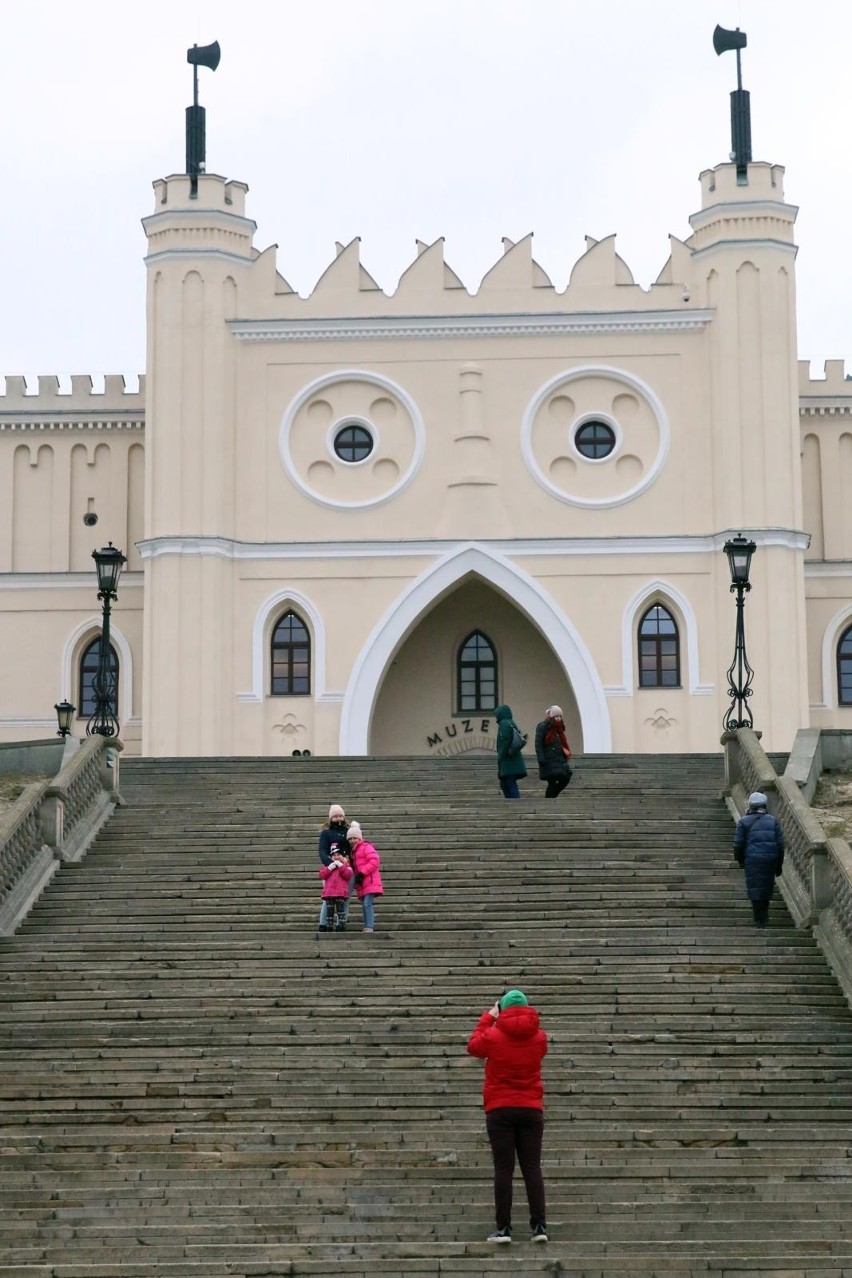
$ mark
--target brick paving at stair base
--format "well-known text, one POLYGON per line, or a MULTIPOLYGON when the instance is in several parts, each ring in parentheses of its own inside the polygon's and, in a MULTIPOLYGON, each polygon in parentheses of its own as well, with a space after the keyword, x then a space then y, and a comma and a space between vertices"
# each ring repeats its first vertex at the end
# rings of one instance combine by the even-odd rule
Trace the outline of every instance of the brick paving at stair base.
MULTIPOLYGON (((264 1274, 725 1274, 852 1275, 847 1219, 852 1218, 852 1018, 817 949, 775 902, 769 931, 756 934, 730 854, 731 824, 719 799, 720 759, 582 759, 578 781, 554 806, 534 793, 517 806, 496 799, 492 761, 134 761, 122 771, 128 801, 81 865, 64 868, 19 934, 0 951, 0 989, 9 1016, 0 1032, 0 1277, 264 1274), (490 1162, 479 1103, 481 1067, 463 1054, 475 1015, 510 981, 533 993, 553 1040, 545 1068, 549 1119, 545 1147, 551 1243, 533 1250, 522 1227, 505 1259, 482 1241, 491 1226, 490 1162), (382 851, 386 884, 376 937, 317 935, 316 833, 331 798, 341 798, 382 851), (501 838, 483 837, 499 818, 501 838), (353 1082, 339 1086, 344 1059, 353 1082)), ((523 1225, 525 1202, 518 1178, 516 1224, 523 1225)))

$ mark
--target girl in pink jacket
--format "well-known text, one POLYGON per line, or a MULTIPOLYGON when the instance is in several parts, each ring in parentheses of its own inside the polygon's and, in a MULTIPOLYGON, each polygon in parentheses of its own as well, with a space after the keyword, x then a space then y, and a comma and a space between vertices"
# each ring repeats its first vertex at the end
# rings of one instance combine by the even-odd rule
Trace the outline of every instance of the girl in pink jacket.
POLYGON ((324 882, 322 893, 324 909, 321 913, 318 931, 337 930, 345 930, 350 882, 354 873, 347 852, 334 852, 327 866, 321 864, 318 875, 324 882))
POLYGON ((364 840, 358 821, 353 821, 350 825, 347 833, 355 876, 356 890, 362 906, 365 933, 374 933, 374 897, 384 894, 380 872, 380 857, 374 846, 364 840))

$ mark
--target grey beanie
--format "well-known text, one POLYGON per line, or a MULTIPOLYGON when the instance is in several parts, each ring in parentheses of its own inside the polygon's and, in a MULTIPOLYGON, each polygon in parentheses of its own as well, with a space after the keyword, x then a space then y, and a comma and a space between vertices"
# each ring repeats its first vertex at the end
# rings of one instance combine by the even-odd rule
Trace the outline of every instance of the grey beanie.
POLYGON ((748 802, 749 808, 768 807, 768 801, 766 795, 760 792, 754 792, 749 795, 748 802))

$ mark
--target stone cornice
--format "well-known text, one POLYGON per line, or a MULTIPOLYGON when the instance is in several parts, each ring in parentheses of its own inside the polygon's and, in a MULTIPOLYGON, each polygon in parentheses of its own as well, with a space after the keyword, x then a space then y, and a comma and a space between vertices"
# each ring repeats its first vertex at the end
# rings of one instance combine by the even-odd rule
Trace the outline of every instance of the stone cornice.
POLYGON ((406 339, 429 339, 529 336, 533 337, 570 334, 655 334, 674 331, 702 331, 712 318, 714 312, 709 309, 610 312, 465 314, 426 316, 378 316, 327 318, 283 318, 267 320, 238 319, 227 321, 230 330, 240 342, 256 342, 406 339))
MULTIPOLYGON (((137 547, 143 560, 167 555, 206 556, 243 560, 347 559, 443 556, 453 549, 465 545, 481 545, 507 557, 567 557, 656 554, 718 554, 732 530, 703 535, 591 538, 523 538, 491 541, 381 540, 366 542, 245 542, 222 537, 166 536, 139 541, 137 547)), ((760 529, 735 529, 747 533, 761 547, 779 547, 803 552, 809 544, 809 534, 798 530, 780 528, 760 529)))
POLYGON ((816 416, 847 415, 852 414, 852 383, 850 383, 850 391, 848 400, 831 399, 805 396, 799 398, 800 416, 816 416))
POLYGON ((739 252, 746 251, 751 252, 764 249, 782 250, 795 258, 798 252, 798 246, 791 242, 768 237, 754 238, 738 238, 734 237, 716 240, 702 247, 691 247, 693 260, 703 258, 722 251, 727 252, 733 250, 739 252))
POLYGON ((806 560, 804 566, 804 573, 806 578, 852 578, 852 559, 845 560, 806 560))
POLYGON ((167 260, 181 259, 194 261, 213 258, 242 266, 250 266, 255 259, 251 256, 234 253, 214 247, 201 248, 176 247, 157 251, 147 254, 143 260, 147 266, 167 260))

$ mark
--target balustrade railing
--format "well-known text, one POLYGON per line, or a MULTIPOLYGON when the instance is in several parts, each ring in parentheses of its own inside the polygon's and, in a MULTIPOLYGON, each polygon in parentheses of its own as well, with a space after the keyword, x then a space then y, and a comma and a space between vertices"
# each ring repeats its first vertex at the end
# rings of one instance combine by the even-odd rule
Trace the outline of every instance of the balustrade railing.
POLYGON ((62 863, 80 859, 103 824, 122 801, 119 790, 119 758, 122 745, 117 739, 94 736, 85 740, 52 781, 42 781, 28 786, 10 808, 0 815, 0 937, 12 934, 62 863))
POLYGON ((766 793, 770 809, 784 830, 786 849, 784 868, 779 884, 797 927, 812 928, 816 939, 832 966, 847 997, 852 1004, 852 848, 844 839, 827 837, 814 812, 805 801, 797 783, 789 776, 778 776, 753 729, 744 728, 724 734, 722 740, 725 750, 727 799, 735 817, 745 813, 749 792, 760 791, 766 793))

